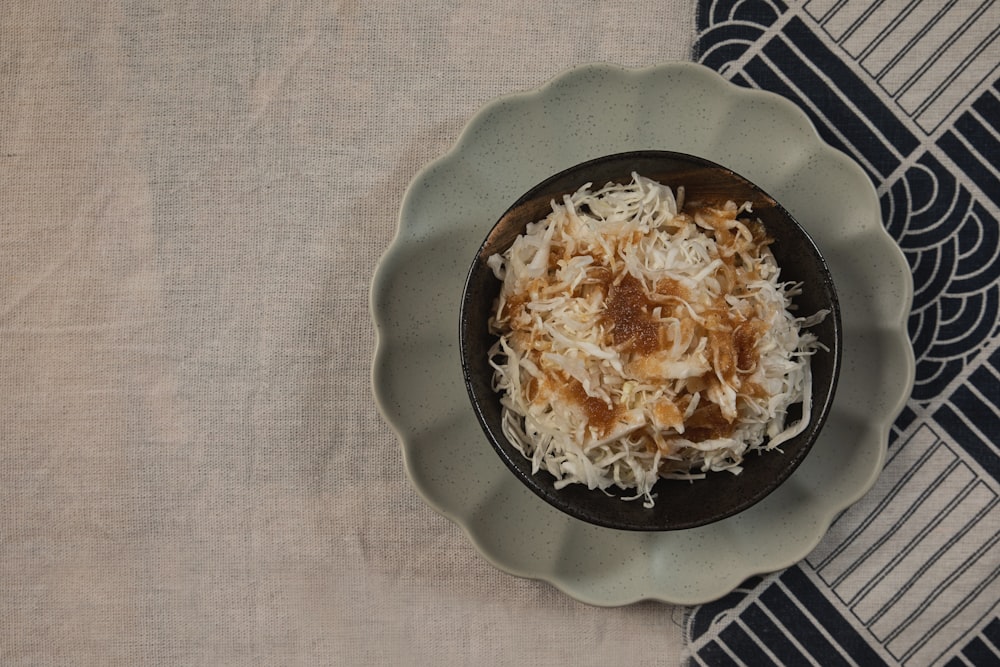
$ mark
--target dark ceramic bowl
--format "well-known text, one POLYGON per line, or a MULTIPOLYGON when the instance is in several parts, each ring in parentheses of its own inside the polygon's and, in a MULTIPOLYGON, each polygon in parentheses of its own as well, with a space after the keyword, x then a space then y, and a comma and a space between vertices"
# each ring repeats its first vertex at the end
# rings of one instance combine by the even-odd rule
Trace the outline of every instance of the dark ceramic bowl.
MULTIPOLYGON (((574 166, 541 182, 516 201, 497 222, 478 251, 467 279, 460 318, 460 342, 463 371, 471 402, 486 437, 509 468, 529 488, 553 506, 574 517, 601 526, 626 530, 665 531, 701 526, 737 514, 761 500, 786 480, 807 455, 826 419, 835 391, 841 359, 841 328, 839 304, 829 269, 809 235, 780 204, 752 183, 728 169, 698 157, 667 151, 643 151, 606 156, 574 166), (557 491, 553 477, 545 470, 532 475, 531 463, 503 436, 499 395, 491 387, 493 370, 488 361, 488 351, 496 340, 487 327, 501 285, 485 262, 489 256, 507 249, 530 222, 540 220, 551 212, 551 202, 591 181, 597 188, 609 182, 629 183, 632 171, 674 188, 684 186, 686 201, 752 201, 754 215, 762 221, 774 241, 771 247, 781 271, 781 281, 801 281, 804 292, 793 300, 801 314, 810 314, 825 308, 832 313, 810 330, 829 351, 819 350, 811 359, 813 376, 811 421, 803 433, 774 450, 746 456, 740 476, 725 472, 709 473, 705 479, 694 481, 661 480, 654 486, 655 506, 647 510, 641 500, 622 500, 634 492, 614 489, 606 492, 575 483, 557 491)), ((789 409, 789 423, 801 416, 800 406, 789 409)))

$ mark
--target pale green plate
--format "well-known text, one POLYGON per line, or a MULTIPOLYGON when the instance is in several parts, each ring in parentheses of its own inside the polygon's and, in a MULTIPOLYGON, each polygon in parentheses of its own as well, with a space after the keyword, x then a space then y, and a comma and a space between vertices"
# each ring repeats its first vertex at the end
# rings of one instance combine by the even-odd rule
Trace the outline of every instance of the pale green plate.
POLYGON ((856 163, 821 140, 805 113, 781 96, 735 86, 705 67, 691 63, 671 63, 638 71, 596 64, 569 70, 538 90, 511 95, 492 102, 473 117, 453 149, 415 176, 402 203, 398 234, 382 258, 372 284, 371 305, 379 340, 373 366, 373 389, 381 411, 400 437, 406 468, 413 485, 432 507, 462 527, 482 554, 496 566, 515 575, 545 580, 581 601, 599 605, 621 605, 649 598, 679 604, 702 603, 725 595, 751 576, 784 568, 804 558, 822 538, 834 517, 870 489, 883 465, 889 429, 913 388, 914 360, 905 325, 914 290, 908 264, 881 224, 880 206, 871 182, 856 163), (797 471, 769 497, 741 514, 701 528, 665 533, 622 532, 593 526, 560 513, 524 487, 503 464, 478 427, 463 381, 458 349, 459 309, 465 276, 480 244, 495 221, 520 194, 555 172, 600 155, 643 149, 664 149, 697 155, 732 168, 774 196, 806 227, 829 262, 842 304, 845 355, 836 400, 820 439, 797 471))

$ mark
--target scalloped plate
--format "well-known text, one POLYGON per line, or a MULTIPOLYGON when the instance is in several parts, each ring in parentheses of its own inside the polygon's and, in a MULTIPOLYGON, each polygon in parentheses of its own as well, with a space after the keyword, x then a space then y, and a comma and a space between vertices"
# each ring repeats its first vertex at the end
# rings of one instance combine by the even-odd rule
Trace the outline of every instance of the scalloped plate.
POLYGON ((911 392, 915 365, 905 325, 913 294, 912 277, 901 252, 882 226, 879 202, 871 182, 856 163, 821 140, 805 113, 776 94, 738 87, 707 68, 693 63, 673 63, 639 70, 592 64, 567 71, 536 91, 508 95, 487 105, 471 119, 453 150, 417 173, 403 200, 397 235, 380 261, 372 283, 371 304, 378 340, 373 366, 373 390, 381 412, 399 435, 407 472, 416 489, 434 509, 461 526, 484 557, 507 573, 547 581, 580 601, 598 605, 619 605, 650 599, 679 604, 701 604, 728 594, 750 576, 783 569, 804 558, 823 537, 834 517, 871 489, 883 465, 889 428, 911 392), (665 533, 638 533, 597 527, 560 513, 523 486, 499 459, 480 429, 464 388, 458 345, 459 310, 467 267, 492 225, 518 196, 546 177, 575 164, 609 153, 658 148, 698 155, 740 172, 774 196, 806 227, 828 260, 842 304, 844 346, 840 385, 824 431, 801 467, 769 497, 742 513, 707 526, 665 533))

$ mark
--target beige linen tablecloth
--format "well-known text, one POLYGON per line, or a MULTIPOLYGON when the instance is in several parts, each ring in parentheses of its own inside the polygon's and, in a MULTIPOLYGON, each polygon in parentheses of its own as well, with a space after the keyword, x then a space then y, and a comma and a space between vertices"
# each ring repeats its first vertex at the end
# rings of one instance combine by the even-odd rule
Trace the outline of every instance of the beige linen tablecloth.
POLYGON ((396 438, 374 409, 369 380, 374 335, 368 308, 369 283, 376 261, 394 234, 400 198, 417 169, 450 148, 471 114, 497 95, 537 86, 567 67, 597 60, 638 67, 692 56, 693 3, 459 2, 11 2, 0 4, 0 644, 0 663, 29 665, 424 664, 676 664, 680 659, 680 610, 659 603, 604 610, 575 602, 548 585, 504 575, 481 559, 459 529, 424 505, 405 478, 396 438))

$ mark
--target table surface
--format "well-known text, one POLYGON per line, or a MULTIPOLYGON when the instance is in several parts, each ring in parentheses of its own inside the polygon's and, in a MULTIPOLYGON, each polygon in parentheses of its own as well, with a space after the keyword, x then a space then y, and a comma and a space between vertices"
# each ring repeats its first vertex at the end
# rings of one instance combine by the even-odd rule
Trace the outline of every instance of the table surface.
POLYGON ((1000 662, 998 497, 1000 422, 1000 224, 1000 2, 742 2, 735 0, 608 3, 550 2, 261 2, 169 3, 127 1, 38 3, 16 0, 0 5, 0 621, 0 654, 5 664, 564 664, 924 664, 975 665, 1000 662), (671 61, 699 61, 739 84, 778 92, 805 109, 824 139, 856 159, 876 185, 887 228, 911 263, 916 290, 909 327, 917 361, 916 386, 889 439, 889 461, 876 487, 838 520, 810 558, 786 570, 750 580, 726 598, 693 608, 646 602, 618 608, 588 607, 543 582, 515 578, 488 564, 456 526, 426 506, 406 478, 396 437, 375 408, 369 381, 375 338, 367 297, 376 262, 394 237, 401 198, 415 172, 450 149, 473 113, 497 96, 537 87, 572 66, 599 61, 637 68, 671 61))

